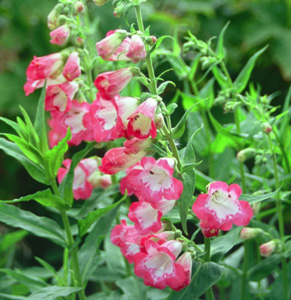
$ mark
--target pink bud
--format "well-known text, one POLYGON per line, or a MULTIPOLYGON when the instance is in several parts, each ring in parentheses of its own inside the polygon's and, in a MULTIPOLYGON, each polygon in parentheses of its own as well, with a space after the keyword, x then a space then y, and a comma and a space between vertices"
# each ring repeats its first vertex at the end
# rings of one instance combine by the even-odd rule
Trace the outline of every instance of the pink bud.
POLYGON ((269 257, 275 250, 277 247, 277 242, 276 240, 272 240, 268 242, 261 245, 259 248, 261 256, 265 257, 269 257))
POLYGON ((250 239, 251 239, 257 236, 263 232, 264 231, 258 228, 255 228, 245 227, 241 230, 240 235, 241 239, 245 240, 250 239))
POLYGON ((146 56, 146 52, 144 44, 141 38, 137 35, 133 35, 131 39, 131 41, 130 46, 126 55, 129 58, 135 63, 136 63, 145 58, 146 56))
POLYGON ((265 133, 269 134, 272 130, 272 126, 268 123, 264 123, 263 125, 263 129, 265 133))
POLYGON ((68 81, 72 81, 73 80, 81 75, 80 62, 79 56, 77 52, 72 52, 69 57, 67 61, 63 70, 63 75, 68 81))
POLYGON ((51 40, 49 41, 53 44, 59 45, 63 45, 67 40, 68 39, 70 34, 70 30, 68 26, 69 25, 63 25, 50 32, 51 40))
POLYGON ((78 1, 77 1, 74 6, 75 11, 78 13, 80 13, 84 11, 84 6, 82 2, 78 1))

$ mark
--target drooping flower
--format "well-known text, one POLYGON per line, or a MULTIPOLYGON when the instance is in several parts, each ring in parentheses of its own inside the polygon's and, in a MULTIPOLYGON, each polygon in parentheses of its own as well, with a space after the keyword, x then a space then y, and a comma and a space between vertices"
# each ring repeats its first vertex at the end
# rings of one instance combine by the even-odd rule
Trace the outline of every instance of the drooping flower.
POLYGON ((96 45, 97 51, 100 57, 105 60, 109 60, 115 53, 117 50, 121 45, 123 41, 127 36, 127 32, 124 30, 114 30, 116 31, 111 31, 107 33, 106 38, 96 43, 96 45))
POLYGON ((50 36, 51 38, 50 43, 58 45, 63 45, 68 39, 70 34, 70 30, 69 26, 65 24, 66 25, 63 25, 50 32, 50 36))
POLYGON ((177 260, 176 263, 181 265, 183 267, 185 274, 186 279, 181 286, 180 286, 176 288, 172 288, 177 291, 178 291, 184 288, 189 285, 191 281, 192 269, 192 259, 191 254, 190 252, 186 252, 180 256, 177 260))
POLYGON ((174 171, 173 168, 174 163, 173 159, 167 158, 163 158, 156 160, 152 157, 144 157, 136 168, 133 167, 124 178, 120 181, 120 189, 123 194, 126 189, 134 194, 143 201, 152 203, 156 203, 162 199, 171 200, 178 200, 183 190, 183 186, 182 182, 172 176, 174 171))
POLYGON ((129 212, 128 216, 131 221, 135 223, 135 227, 137 231, 141 234, 148 234, 152 232, 157 232, 162 229, 161 217, 171 210, 175 204, 176 200, 165 200, 163 199, 155 204, 151 204, 147 202, 135 202, 131 204, 129 208, 129 212))
POLYGON ((152 142, 150 139, 142 140, 135 138, 131 139, 133 140, 128 140, 124 143, 124 147, 113 148, 106 152, 102 160, 102 164, 99 168, 102 173, 107 174, 115 174, 132 166, 138 162, 143 157, 147 154, 147 148, 149 148, 152 142))
POLYGON ((90 104, 86 102, 79 103, 77 100, 73 100, 71 104, 71 109, 67 112, 53 114, 51 120, 49 120, 49 124, 52 129, 49 133, 49 139, 51 147, 55 146, 61 139, 65 137, 69 126, 71 130, 72 137, 68 143, 70 145, 79 145, 83 141, 94 141, 93 135, 93 131, 85 127, 83 123, 83 119, 84 115, 88 112, 90 108, 90 104))
POLYGON ((126 86, 131 80, 133 76, 133 73, 131 68, 124 68, 116 71, 106 72, 99 75, 98 76, 94 82, 95 85, 101 94, 103 99, 108 100, 110 100, 120 93, 126 86))
MULTIPOLYGON (((76 167, 74 171, 73 192, 75 200, 82 199, 86 199, 90 197, 92 193, 93 186, 89 179, 95 171, 98 171, 98 164, 96 159, 91 158, 87 158, 80 161, 80 162, 76 167)), ((63 161, 64 168, 61 167, 58 172, 58 182, 61 183, 65 176, 68 172, 71 164, 71 159, 67 159, 63 161)))
POLYGON ((188 279, 182 265, 176 262, 176 258, 180 253, 182 249, 182 246, 180 242, 175 240, 168 241, 160 245, 151 240, 147 240, 145 243, 145 251, 136 253, 133 258, 135 265, 134 271, 137 276, 144 279, 144 284, 150 286, 157 288, 162 289, 166 288, 168 286, 173 289, 178 290, 184 286, 184 284, 188 279))
POLYGON ((157 106, 157 101, 151 98, 148 98, 148 99, 137 107, 137 108, 128 118, 127 132, 128 136, 134 136, 140 139, 148 138, 150 136, 155 139, 157 133, 154 121, 155 114, 157 106))
POLYGON ((116 139, 122 137, 124 134, 124 126, 121 118, 119 114, 118 107, 116 103, 115 98, 109 101, 103 99, 100 93, 97 93, 97 98, 93 102, 90 107, 89 112, 84 115, 84 124, 87 129, 93 130, 94 134, 94 139, 98 142, 104 142, 116 139))
POLYGON ((130 46, 126 54, 126 57, 130 58, 132 62, 137 63, 141 60, 145 59, 146 55, 145 45, 144 44, 141 38, 137 35, 133 35, 131 38, 131 41, 130 46))
POLYGON ((76 52, 72 52, 69 56, 63 70, 62 75, 69 81, 71 81, 77 78, 81 75, 80 63, 80 59, 78 53, 76 52))
POLYGON ((73 82, 66 82, 62 84, 58 85, 52 85, 48 86, 46 90, 45 105, 45 110, 49 111, 53 114, 56 112, 66 112, 70 110, 71 106, 71 102, 75 95, 77 91, 79 86, 76 82, 72 81, 73 82))
POLYGON ((200 194, 193 205, 192 210, 201 221, 202 226, 210 230, 219 229, 226 231, 231 229, 233 223, 238 226, 244 226, 248 224, 253 214, 250 204, 246 201, 238 200, 238 199, 242 192, 241 188, 236 184, 232 184, 229 186, 225 183, 220 181, 209 184, 208 194, 200 194))

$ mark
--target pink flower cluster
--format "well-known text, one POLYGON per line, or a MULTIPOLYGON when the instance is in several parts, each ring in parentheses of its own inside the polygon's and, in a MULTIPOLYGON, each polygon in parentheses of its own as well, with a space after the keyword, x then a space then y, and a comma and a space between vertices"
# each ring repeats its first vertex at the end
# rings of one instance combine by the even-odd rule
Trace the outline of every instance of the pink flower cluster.
POLYGON ((250 204, 246 201, 238 200, 242 192, 240 186, 236 184, 232 184, 229 186, 224 182, 217 181, 209 185, 208 192, 207 194, 200 194, 193 205, 192 210, 200 220, 201 230, 206 237, 216 236, 219 234, 219 230, 227 231, 231 229, 233 223, 238 226, 244 226, 248 224, 253 214, 250 204))

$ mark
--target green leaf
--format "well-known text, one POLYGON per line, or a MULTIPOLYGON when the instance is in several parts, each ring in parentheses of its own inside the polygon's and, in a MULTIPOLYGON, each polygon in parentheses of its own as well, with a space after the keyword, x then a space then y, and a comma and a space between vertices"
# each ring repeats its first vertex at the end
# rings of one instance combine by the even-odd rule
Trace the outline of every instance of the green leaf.
POLYGON ((7 124, 8 125, 18 133, 18 135, 21 135, 21 131, 19 125, 15 122, 3 117, 0 117, 0 120, 7 124))
POLYGON ((43 164, 43 158, 41 154, 33 145, 19 137, 11 134, 5 134, 5 135, 10 141, 14 142, 28 159, 38 164, 43 164))
POLYGON ((82 290, 82 288, 78 287, 66 287, 54 286, 50 286, 42 289, 33 293, 28 297, 25 299, 30 300, 53 300, 58 298, 59 297, 66 297, 74 293, 76 293, 82 290))
POLYGON ((121 279, 120 279, 116 281, 116 285, 120 288, 121 288, 123 292, 126 296, 126 300, 145 300, 147 299, 146 286, 140 281, 139 281, 137 277, 131 277, 133 276, 121 279))
POLYGON ((218 237, 211 242, 211 256, 212 260, 218 261, 220 259, 229 251, 232 249, 236 242, 238 237, 241 230, 241 227, 237 227, 222 236, 218 237))
POLYGON ((8 269, 2 268, 4 269, 0 269, 0 272, 8 275, 12 278, 28 287, 30 291, 33 291, 44 287, 49 285, 45 282, 45 281, 37 277, 25 274, 25 272, 23 272, 20 270, 14 270, 8 269))
POLYGON ((259 281, 268 276, 277 266, 280 262, 282 258, 283 257, 279 254, 275 254, 261 261, 250 269, 248 270, 247 274, 249 278, 249 280, 254 281, 259 281))
POLYGON ((172 129, 172 133, 171 136, 173 139, 177 139, 181 137, 183 134, 185 130, 185 127, 188 115, 193 108, 194 106, 198 105, 199 101, 198 103, 193 104, 185 113, 177 125, 172 129))
POLYGON ((0 240, 0 253, 7 250, 8 249, 13 245, 19 242, 25 238, 28 234, 28 232, 24 230, 18 230, 13 232, 5 234, 0 240))
POLYGON ((168 84, 172 84, 175 88, 175 83, 171 81, 166 81, 161 84, 159 86, 157 90, 158 95, 162 94, 166 88, 168 84))
POLYGON ((265 46, 265 47, 254 54, 249 60, 245 66, 239 74, 234 82, 233 87, 237 93, 239 93, 243 91, 247 85, 253 69, 255 65, 256 61, 261 54, 266 50, 268 46, 265 46))
POLYGON ((51 149, 46 152, 44 156, 44 159, 45 167, 49 172, 51 178, 55 178, 59 169, 61 166, 64 159, 64 155, 67 151, 69 147, 68 146, 67 142, 71 139, 71 133, 70 128, 68 128, 66 136, 55 146, 51 149))
POLYGON ((104 215, 116 207, 127 198, 127 193, 125 193, 125 194, 119 201, 108 206, 103 208, 98 209, 89 213, 85 219, 78 220, 79 230, 80 237, 87 233, 88 229, 90 228, 92 224, 102 217, 104 215))
POLYGON ((224 44, 224 36, 225 32, 228 27, 230 23, 231 22, 227 22, 226 24, 221 31, 219 37, 218 36, 218 41, 216 51, 217 56, 218 56, 220 60, 224 59, 225 55, 224 44))
POLYGON ((16 159, 23 165, 32 178, 36 179, 35 180, 45 184, 47 184, 46 176, 43 167, 31 161, 25 156, 24 156, 22 152, 19 148, 15 143, 10 142, 3 138, 0 138, 0 149, 1 149, 8 155, 15 158, 16 159))
POLYGON ((283 109, 282 112, 284 113, 288 112, 287 113, 283 118, 281 121, 280 126, 279 132, 279 136, 283 139, 284 139, 284 135, 285 129, 289 126, 287 125, 291 123, 290 122, 291 114, 289 113, 291 97, 291 87, 290 85, 288 92, 284 101, 283 109))
POLYGON ((96 143, 97 142, 92 142, 87 144, 86 148, 76 153, 72 158, 70 169, 61 183, 59 187, 60 194, 63 199, 65 199, 65 201, 69 203, 69 206, 72 206, 73 202, 73 190, 74 170, 75 168, 81 160, 82 159, 95 147, 96 143))
POLYGON ((192 277, 190 285, 178 292, 172 291, 167 300, 196 300, 202 295, 221 278, 224 270, 224 267, 212 262, 200 262, 194 261, 192 267, 192 277))
POLYGON ((264 200, 271 199, 275 197, 279 191, 280 190, 276 190, 276 191, 266 194, 260 195, 252 195, 242 194, 239 198, 239 200, 243 200, 247 201, 251 204, 264 201, 264 200))
POLYGON ((34 125, 35 130, 39 138, 40 142, 40 150, 43 154, 44 153, 49 149, 48 144, 47 134, 46 125, 45 112, 44 103, 46 91, 46 81, 45 83, 41 93, 38 103, 35 120, 34 125))
POLYGON ((99 256, 97 251, 99 247, 102 240, 111 227, 111 223, 112 223, 117 213, 118 207, 116 207, 107 214, 102 216, 96 223, 87 237, 83 245, 80 249, 78 259, 79 257, 80 270, 83 282, 86 282, 90 277, 94 271, 97 267, 99 263, 98 256, 100 259, 100 253, 99 256))
POLYGON ((205 175, 201 172, 197 170, 195 170, 196 176, 196 188, 201 191, 206 191, 206 187, 210 182, 214 182, 212 181, 214 180, 209 177, 205 175))
POLYGON ((20 228, 28 231, 37 236, 49 239, 62 247, 66 247, 66 242, 64 238, 65 234, 58 224, 54 221, 45 217, 39 217, 32 213, 21 209, 11 205, 0 203, 0 220, 4 223, 13 227, 20 228))
POLYGON ((4 299, 19 300, 23 300, 28 298, 21 296, 13 296, 6 294, 0 293, 0 296, 4 298, 4 299))
POLYGON ((45 206, 50 207, 54 207, 58 209, 67 209, 68 207, 67 203, 61 198, 53 194, 51 190, 50 189, 46 189, 46 190, 36 192, 36 193, 22 197, 12 200, 0 200, 1 203, 15 203, 28 201, 33 200, 45 206))
POLYGON ((216 80, 222 89, 224 90, 231 87, 230 83, 227 78, 216 65, 212 66, 211 70, 216 80))
POLYGON ((61 279, 60 279, 58 274, 54 268, 53 266, 52 266, 48 263, 42 259, 38 257, 35 257, 35 258, 44 268, 45 269, 51 273, 51 277, 53 277, 57 280, 59 284, 63 284, 62 283, 61 279))

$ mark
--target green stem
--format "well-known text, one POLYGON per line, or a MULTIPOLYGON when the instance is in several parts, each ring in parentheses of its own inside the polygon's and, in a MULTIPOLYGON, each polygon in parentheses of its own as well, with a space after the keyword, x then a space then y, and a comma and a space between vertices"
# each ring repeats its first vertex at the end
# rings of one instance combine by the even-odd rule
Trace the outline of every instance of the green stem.
MULTIPOLYGON (((280 196, 280 192, 279 191, 276 197, 276 204, 277 212, 279 227, 279 231, 281 240, 283 247, 283 251, 285 251, 285 246, 284 241, 283 239, 285 234, 284 231, 284 224, 283 213, 280 196)), ((273 165, 275 180, 275 184, 276 190, 280 190, 280 185, 278 171, 276 157, 270 134, 268 134, 268 136, 269 148, 272 154, 273 165)), ((284 300, 288 300, 288 291, 287 270, 287 262, 286 258, 282 255, 282 266, 283 288, 283 298, 284 300)))
POLYGON ((247 280, 248 262, 248 254, 249 256, 248 249, 248 241, 244 242, 244 253, 243 270, 242 278, 241 295, 241 300, 245 300, 246 298, 247 284, 247 280))
MULTIPOLYGON (((211 243, 210 238, 208 238, 204 237, 205 253, 205 254, 204 258, 205 262, 209 262, 210 261, 210 257, 211 243)), ((211 286, 206 292, 206 299, 209 300, 214 300, 214 296, 213 291, 211 286)))

